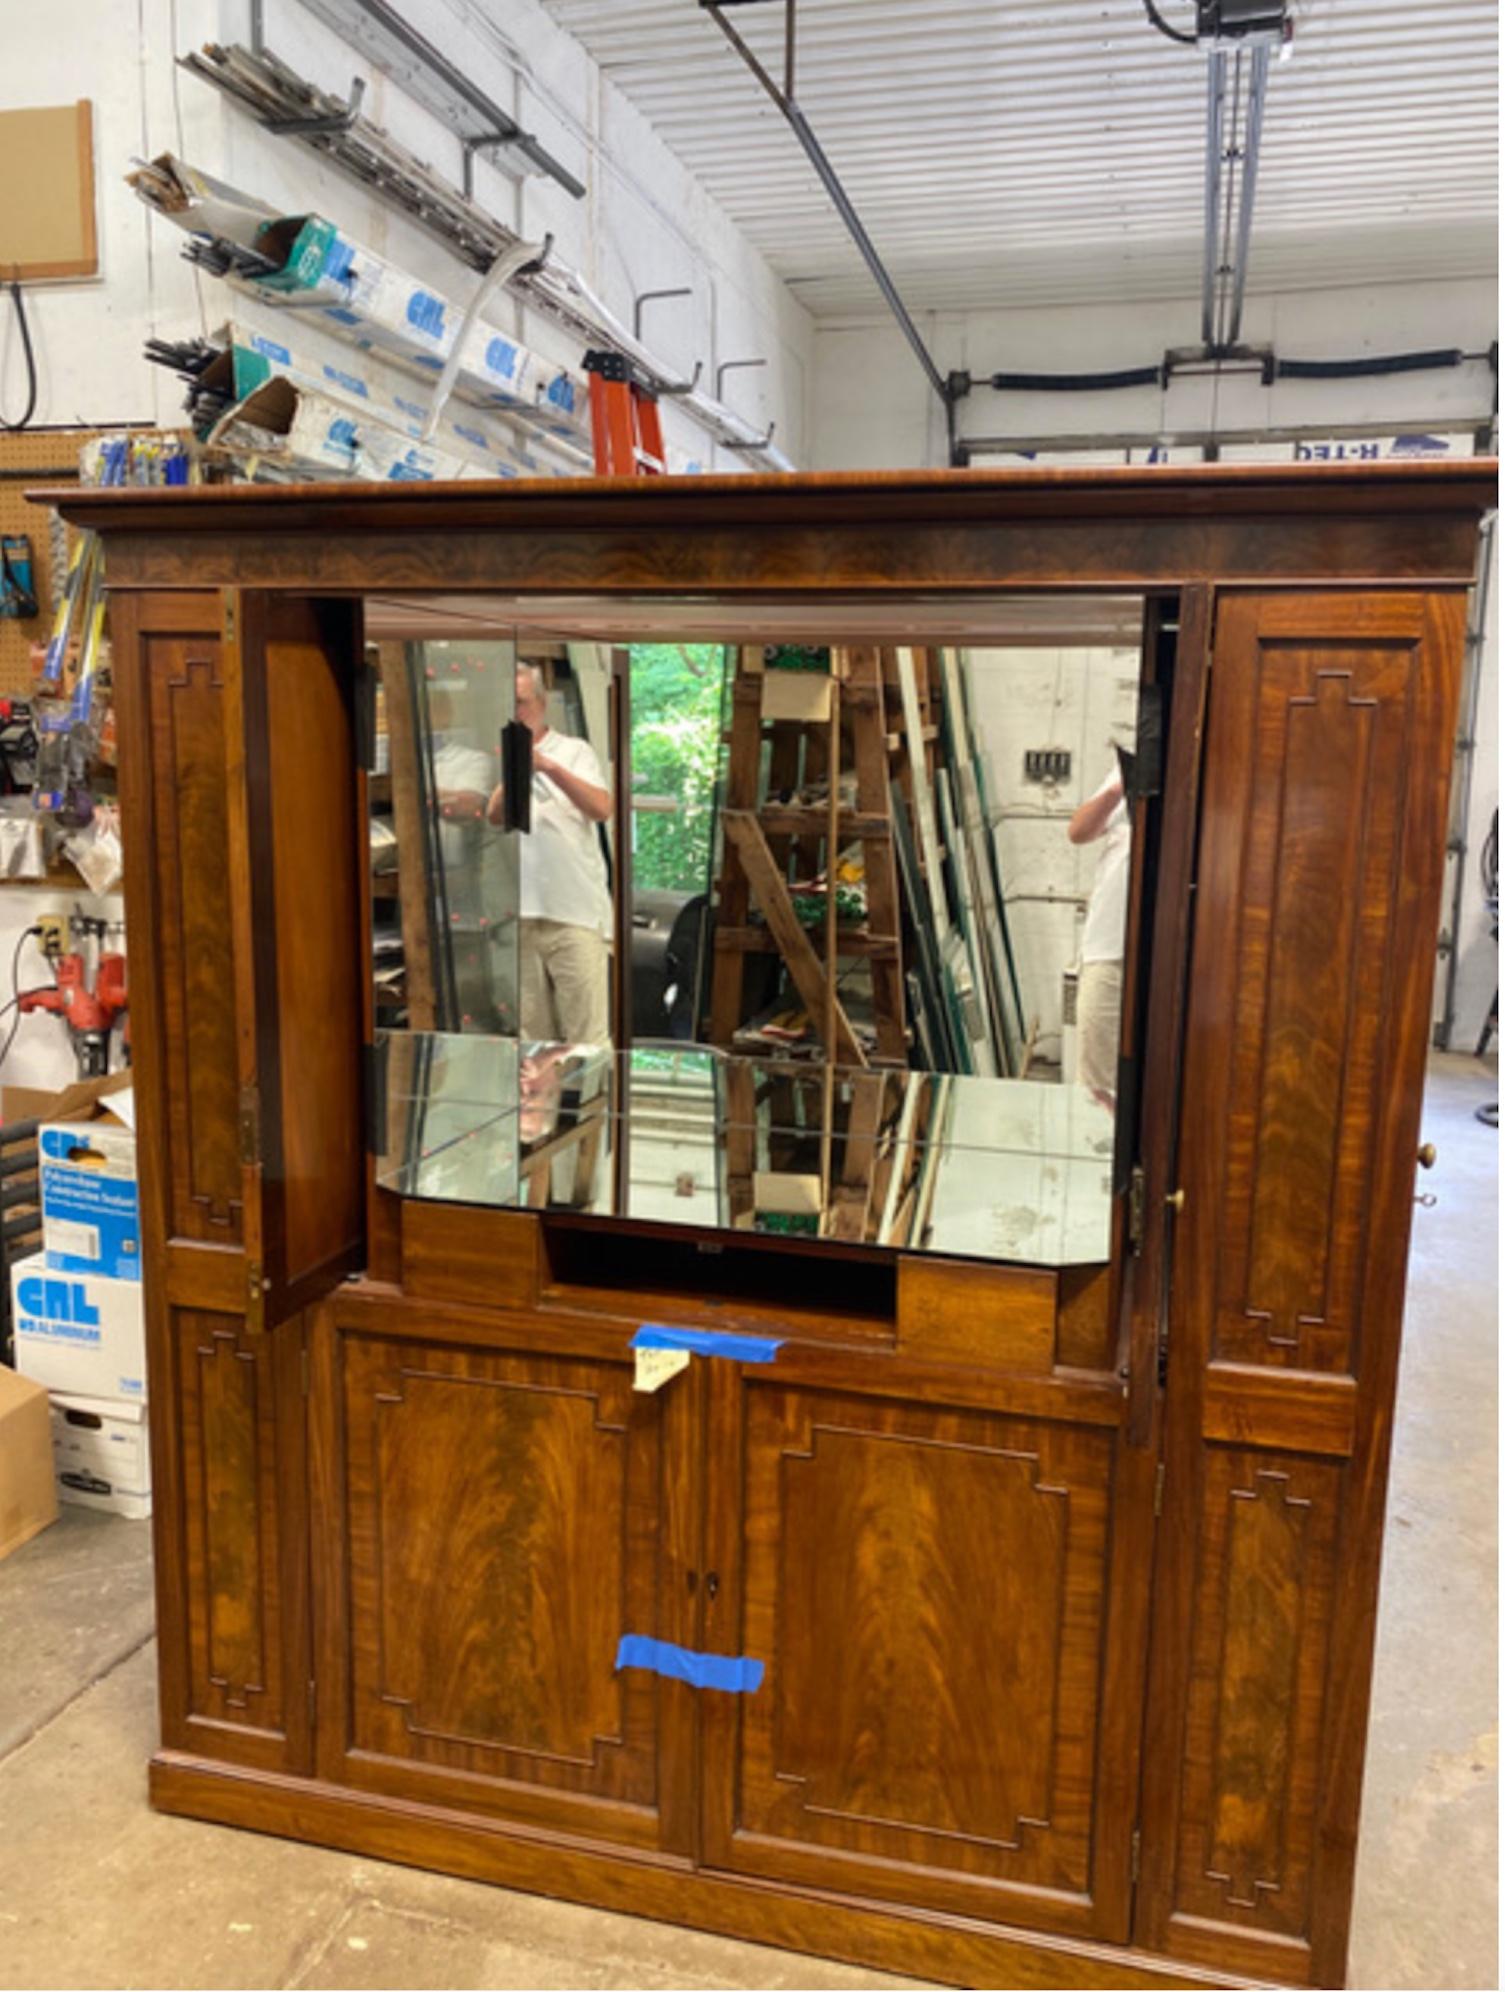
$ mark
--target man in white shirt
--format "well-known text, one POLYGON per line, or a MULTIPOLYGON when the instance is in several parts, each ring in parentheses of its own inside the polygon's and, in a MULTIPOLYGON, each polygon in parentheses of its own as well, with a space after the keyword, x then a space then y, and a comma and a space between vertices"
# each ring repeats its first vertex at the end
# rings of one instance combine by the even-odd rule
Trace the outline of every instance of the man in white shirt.
MULTIPOLYGON (((531 830, 521 841, 519 908, 521 921, 520 1028, 524 1040, 604 1045, 610 1038, 609 959, 612 907, 597 827, 611 815, 612 799, 594 751, 587 741, 555 732, 548 724, 544 681, 536 666, 522 665, 517 672, 515 713, 533 735, 531 830)), ((495 826, 502 822, 503 792, 498 785, 487 804, 488 820, 495 826)))
POLYGON ((1077 1004, 1078 1078, 1099 1103, 1111 1111, 1115 1103, 1131 840, 1132 836, 1121 771, 1116 765, 1094 794, 1076 810, 1067 828, 1068 839, 1076 846, 1101 841, 1103 846, 1088 903, 1081 941, 1077 1004))

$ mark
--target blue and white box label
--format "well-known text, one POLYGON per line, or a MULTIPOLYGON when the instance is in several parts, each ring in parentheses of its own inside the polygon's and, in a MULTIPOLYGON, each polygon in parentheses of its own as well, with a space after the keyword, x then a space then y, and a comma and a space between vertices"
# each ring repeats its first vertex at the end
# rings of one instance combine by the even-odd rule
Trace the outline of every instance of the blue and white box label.
POLYGON ((11 1267, 16 1370, 52 1391, 120 1401, 145 1401, 146 1394, 144 1314, 141 1282, 61 1271, 47 1265, 44 1254, 34 1254, 11 1267))
POLYGON ((50 1123, 38 1130, 44 1249, 49 1267, 139 1282, 141 1275, 140 1227, 134 1133, 102 1122, 50 1123))

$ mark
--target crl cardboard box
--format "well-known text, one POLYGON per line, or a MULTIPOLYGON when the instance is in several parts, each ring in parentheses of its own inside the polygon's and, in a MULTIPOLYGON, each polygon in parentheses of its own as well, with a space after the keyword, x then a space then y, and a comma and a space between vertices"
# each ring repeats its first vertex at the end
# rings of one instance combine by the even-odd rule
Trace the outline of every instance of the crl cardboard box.
POLYGON ((12 1267, 12 1308, 17 1370, 51 1389, 72 1395, 130 1401, 146 1400, 143 1305, 141 1283, 49 1268, 44 1254, 35 1254, 12 1267))
POLYGON ((52 1448, 58 1495, 62 1501, 118 1513, 133 1519, 146 1519, 151 1513, 151 1473, 145 1405, 54 1394, 50 1399, 52 1448))
POLYGON ((22 1545, 57 1518, 58 1508, 53 1456, 49 1438, 47 1392, 35 1382, 0 1364, 0 1559, 22 1545))
POLYGON ((99 1119, 87 1122, 49 1122, 38 1130, 44 1250, 49 1264, 54 1269, 135 1281, 140 1279, 140 1229, 133 1132, 99 1119))

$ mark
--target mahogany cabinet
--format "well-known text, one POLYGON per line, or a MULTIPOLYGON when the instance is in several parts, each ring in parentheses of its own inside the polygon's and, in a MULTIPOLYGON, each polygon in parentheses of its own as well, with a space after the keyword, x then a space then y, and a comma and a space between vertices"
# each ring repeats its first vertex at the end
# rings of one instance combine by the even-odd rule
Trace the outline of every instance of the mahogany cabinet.
POLYGON ((119 715, 151 1368, 163 1732, 150 1789, 162 1809, 972 1986, 1344 1982, 1398 1348, 1467 592, 1493 465, 1449 463, 45 494, 106 543, 119 715), (1160 775, 1136 852, 1121 1045, 1135 1072, 1108 1263, 1094 1272, 896 1254, 859 1263, 732 1236, 713 1251, 631 1221, 570 1235, 539 1211, 403 1198, 376 1183, 363 601, 381 594, 707 604, 743 618, 771 605, 962 632, 994 601, 1068 593, 1146 598, 1146 676, 1160 672, 1160 775), (634 1390, 633 1332, 644 1320, 779 1341, 772 1361, 702 1354, 661 1390, 634 1390), (624 1633, 694 1656, 761 1658, 752 1693, 616 1664, 624 1633))

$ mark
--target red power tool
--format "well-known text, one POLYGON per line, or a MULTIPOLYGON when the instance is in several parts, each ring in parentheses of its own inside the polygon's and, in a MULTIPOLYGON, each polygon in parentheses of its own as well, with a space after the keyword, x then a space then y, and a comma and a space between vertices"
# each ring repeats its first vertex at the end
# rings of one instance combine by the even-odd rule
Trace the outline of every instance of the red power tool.
POLYGON ((55 986, 24 992, 17 1001, 22 1015, 42 1010, 61 1016, 69 1028, 81 1079, 103 1075, 108 1071, 109 1041, 115 1018, 128 1007, 126 956, 120 952, 103 952, 100 945, 107 927, 104 920, 76 914, 71 923, 74 935, 83 939, 84 947, 52 958, 55 986))

